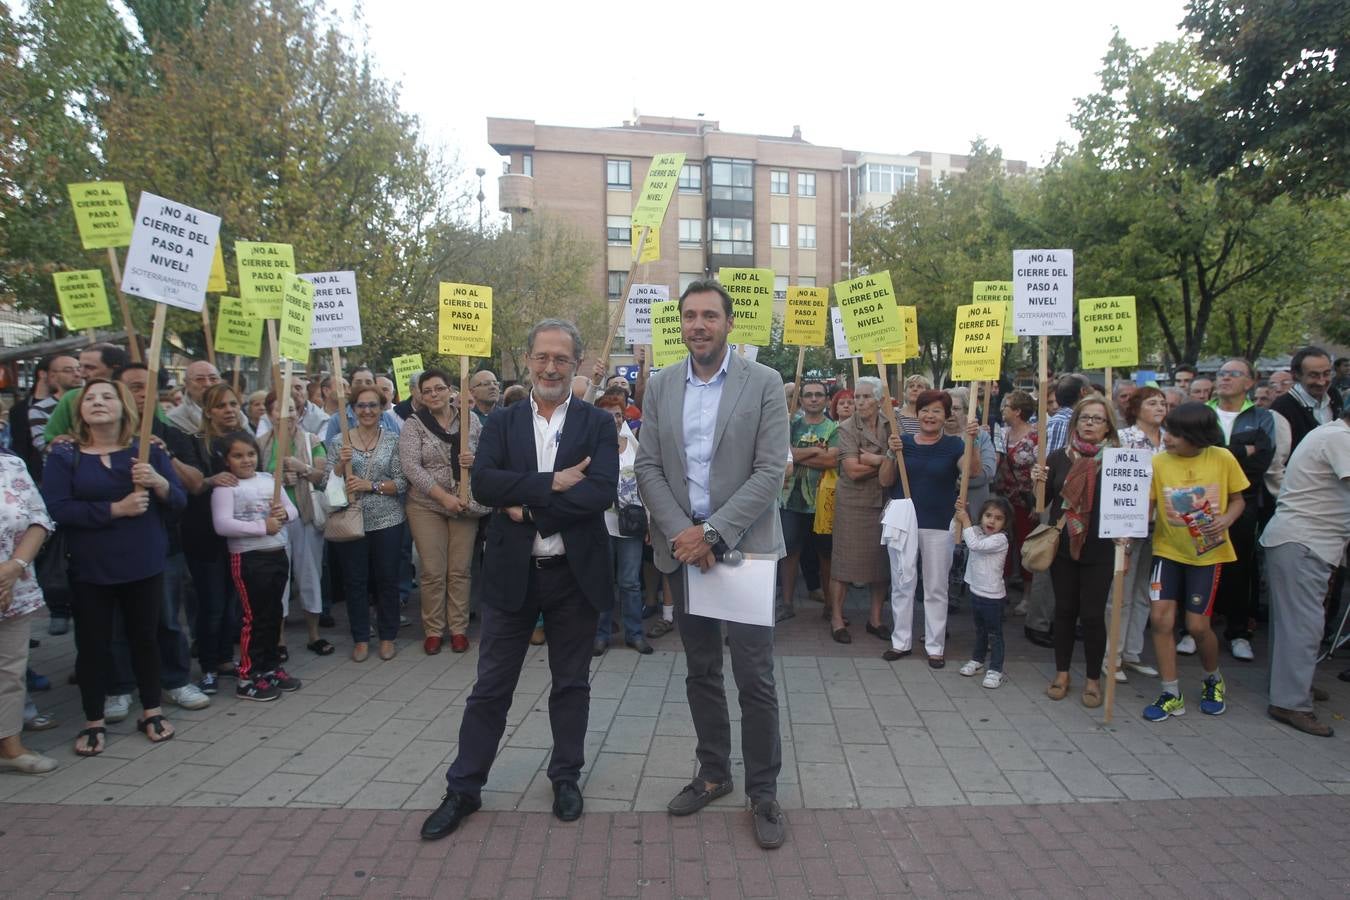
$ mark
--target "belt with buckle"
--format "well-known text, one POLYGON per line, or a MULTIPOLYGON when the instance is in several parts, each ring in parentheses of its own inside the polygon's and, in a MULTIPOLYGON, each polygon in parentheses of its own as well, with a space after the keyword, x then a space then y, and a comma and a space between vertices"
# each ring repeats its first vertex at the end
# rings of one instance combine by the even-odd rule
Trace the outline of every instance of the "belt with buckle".
POLYGON ((554 555, 556 556, 531 557, 531 563, 534 568, 540 570, 552 569, 566 565, 567 559, 566 555, 554 555))

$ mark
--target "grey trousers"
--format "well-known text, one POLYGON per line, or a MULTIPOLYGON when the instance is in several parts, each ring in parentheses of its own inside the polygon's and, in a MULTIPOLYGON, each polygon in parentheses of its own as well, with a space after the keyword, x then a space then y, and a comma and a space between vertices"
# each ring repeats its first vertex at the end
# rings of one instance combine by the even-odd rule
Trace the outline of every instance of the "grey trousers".
MULTIPOLYGON (((773 655, 774 628, 725 622, 733 673, 741 707, 742 752, 745 765, 745 793, 752 803, 776 799, 776 781, 781 769, 781 745, 773 655)), ((688 614, 685 602, 685 581, 682 569, 668 577, 675 599, 677 623, 685 651, 687 666, 686 689, 697 738, 698 777, 709 783, 723 783, 730 779, 731 730, 723 674, 723 621, 688 614)))
POLYGON ((1301 543, 1287 543, 1264 549, 1270 585, 1271 658, 1269 700, 1271 705, 1292 710, 1312 712, 1311 689, 1318 651, 1325 624, 1323 603, 1333 568, 1301 543))
POLYGON ((1046 632, 1050 631, 1053 623, 1054 597, 1050 575, 1047 571, 1034 573, 1032 582, 1026 598, 1027 612, 1025 626, 1035 631, 1046 632))

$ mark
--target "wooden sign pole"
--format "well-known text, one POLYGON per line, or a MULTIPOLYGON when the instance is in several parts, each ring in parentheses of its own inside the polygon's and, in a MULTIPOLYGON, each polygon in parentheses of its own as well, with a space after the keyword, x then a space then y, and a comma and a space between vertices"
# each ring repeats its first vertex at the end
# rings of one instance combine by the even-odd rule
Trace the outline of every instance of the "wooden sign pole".
POLYGON ((164 303, 156 303, 147 364, 147 384, 140 423, 139 444, 137 462, 143 463, 148 462, 150 451, 150 441, 153 423, 158 402, 158 393, 157 389, 161 350, 167 307, 164 303))
MULTIPOLYGON (((970 395, 967 403, 966 432, 963 436, 964 446, 960 479, 959 498, 963 505, 968 497, 970 474, 970 458, 975 445, 968 431, 969 425, 977 420, 976 407, 981 382, 974 381, 970 383, 970 395)), ((962 527, 957 522, 955 540, 958 545, 963 542, 962 527)))
POLYGON ((1124 581, 1127 568, 1126 547, 1122 545, 1115 545, 1112 595, 1105 677, 1106 683, 1104 700, 1105 704, 1104 721, 1108 723, 1112 721, 1116 681, 1115 676, 1120 656, 1120 629, 1124 596, 1124 581))
MULTIPOLYGON (((885 364, 881 362, 881 353, 877 354, 877 366, 882 386, 882 405, 893 434, 900 435, 895 409, 891 401, 891 396, 888 381, 888 376, 885 364)), ((896 454, 896 463, 905 497, 912 499, 906 465, 904 461, 903 449, 896 454)))
POLYGON ((986 381, 984 391, 984 406, 982 416, 982 425, 986 430, 990 424, 991 410, 993 403, 993 394, 992 389, 995 383, 992 381, 986 381))
MULTIPOLYGON (((620 303, 616 306, 614 314, 610 316, 606 338, 600 358, 603 363, 609 360, 616 332, 622 322, 630 289, 638 269, 641 250, 647 240, 650 230, 650 226, 643 226, 638 244, 639 252, 635 255, 629 270, 620 298, 620 303)), ((603 375, 598 376, 592 372, 592 384, 600 385, 603 379, 603 375)))
MULTIPOLYGON (((470 418, 473 414, 472 409, 473 404, 469 386, 470 376, 469 356, 460 355, 460 404, 459 417, 460 447, 461 453, 469 448, 470 418)), ((470 468, 460 465, 459 499, 467 504, 470 494, 470 468)))
POLYGON ((240 392, 241 384, 241 375, 242 359, 240 355, 235 353, 232 377, 232 389, 237 396, 240 392))
POLYGON ((857 383, 860 377, 860 365, 858 357, 852 357, 851 362, 853 381, 851 386, 856 392, 857 383))
POLYGON ((291 410, 290 395, 292 379, 292 360, 286 359, 283 365, 282 391, 277 395, 278 423, 276 423, 274 445, 276 460, 272 502, 274 506, 281 503, 281 494, 284 478, 284 460, 289 455, 290 435, 287 429, 291 427, 293 416, 291 410))
POLYGON ((217 365, 216 356, 214 346, 209 307, 208 303, 204 302, 202 307, 201 314, 208 362, 213 366, 217 365))
POLYGON ((1104 370, 1105 374, 1104 383, 1105 396, 1108 404, 1113 406, 1113 368, 1107 365, 1104 370))
POLYGON ((804 360, 806 349, 804 345, 798 347, 797 360, 794 381, 795 386, 791 403, 789 403, 789 417, 794 416, 800 404, 799 397, 803 376, 804 360))
POLYGON ((267 319, 266 324, 272 358, 271 363, 271 383, 274 390, 281 384, 281 373, 279 355, 277 331, 277 320, 267 319))
MULTIPOLYGON (((1040 335, 1038 349, 1038 418, 1037 423, 1038 445, 1038 463, 1043 470, 1046 466, 1047 450, 1047 430, 1048 384, 1048 335, 1040 335)), ((1046 512, 1045 493, 1045 481, 1036 481, 1035 488, 1036 513, 1041 516, 1046 512)))
POLYGON ((107 253, 114 280, 115 288, 123 320, 131 361, 137 363, 143 362, 138 338, 132 320, 128 301, 120 286, 122 281, 121 272, 114 248, 108 246, 107 253))

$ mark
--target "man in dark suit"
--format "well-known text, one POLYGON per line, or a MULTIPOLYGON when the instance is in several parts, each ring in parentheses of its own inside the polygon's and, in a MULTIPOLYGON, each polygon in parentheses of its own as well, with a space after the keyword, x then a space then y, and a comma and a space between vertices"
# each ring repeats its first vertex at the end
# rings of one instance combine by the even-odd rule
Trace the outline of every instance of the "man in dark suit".
POLYGON ((423 839, 444 838, 480 806, 480 793, 496 753, 536 619, 542 612, 553 683, 548 705, 555 747, 547 772, 555 791, 554 815, 567 822, 581 816, 583 804, 578 784, 589 708, 589 662, 599 611, 613 603, 613 569, 603 512, 615 503, 618 477, 617 435, 611 414, 572 398, 570 385, 583 354, 582 340, 574 324, 549 318, 534 326, 527 339, 527 357, 533 385, 529 401, 493 411, 485 423, 472 470, 473 491, 480 502, 495 508, 487 529, 482 594, 480 652, 477 681, 468 700, 460 729, 458 754, 447 773, 448 790, 443 801, 422 826, 423 839))

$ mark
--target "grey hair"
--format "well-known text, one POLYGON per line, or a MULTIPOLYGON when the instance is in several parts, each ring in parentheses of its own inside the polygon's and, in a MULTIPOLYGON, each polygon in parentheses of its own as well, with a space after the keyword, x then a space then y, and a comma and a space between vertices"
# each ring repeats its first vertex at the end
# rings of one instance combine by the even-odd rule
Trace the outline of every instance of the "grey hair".
POLYGON ((865 385, 871 387, 875 398, 879 401, 882 396, 882 382, 878 377, 872 376, 862 376, 857 379, 854 387, 855 395, 858 388, 865 385))
POLYGON ((582 336, 573 322, 556 318, 546 318, 534 325, 530 330, 527 336, 526 343, 527 354, 532 353, 536 336, 542 332, 555 330, 564 332, 571 338, 574 350, 573 354, 575 361, 579 363, 584 355, 584 344, 582 336))

